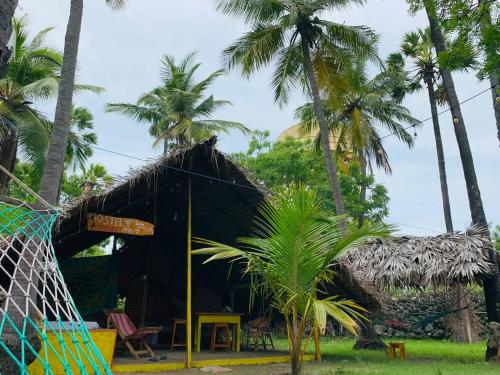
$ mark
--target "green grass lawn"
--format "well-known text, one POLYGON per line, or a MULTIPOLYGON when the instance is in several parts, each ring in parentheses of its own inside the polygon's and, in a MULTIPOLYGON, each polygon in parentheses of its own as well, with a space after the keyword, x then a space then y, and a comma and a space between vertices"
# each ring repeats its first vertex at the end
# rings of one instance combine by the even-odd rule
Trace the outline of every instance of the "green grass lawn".
MULTIPOLYGON (((309 363, 305 365, 303 373, 308 375, 349 374, 413 375, 411 374, 426 375, 451 374, 455 375, 486 374, 500 374, 500 365, 483 362, 486 343, 470 344, 459 344, 447 341, 429 340, 404 340, 408 358, 404 361, 396 360, 389 360, 385 352, 363 351, 352 351, 354 340, 322 341, 322 349, 323 361, 319 363, 309 363)), ((230 374, 241 375, 283 375, 289 373, 289 364, 281 364, 277 365, 257 366, 233 366, 230 374)), ((200 369, 180 370, 183 375, 200 374, 200 369)), ((278 346, 282 349, 286 348, 286 340, 278 340, 278 346)))
POLYGON ((312 365, 307 367, 306 373, 317 374, 415 374, 423 375, 430 374, 500 374, 500 365, 484 363, 485 343, 473 344, 460 344, 446 341, 428 340, 404 340, 408 359, 404 361, 396 360, 389 360, 385 352, 381 352, 352 350, 353 340, 322 342, 323 363, 318 366, 312 365))

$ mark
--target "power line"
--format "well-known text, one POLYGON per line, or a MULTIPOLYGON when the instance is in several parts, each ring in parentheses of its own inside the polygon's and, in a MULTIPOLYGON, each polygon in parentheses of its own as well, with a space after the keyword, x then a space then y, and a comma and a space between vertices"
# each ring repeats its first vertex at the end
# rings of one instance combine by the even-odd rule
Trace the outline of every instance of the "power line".
MULTIPOLYGON (((122 153, 107 149, 92 145, 90 147, 98 150, 114 154, 136 160, 141 161, 148 162, 148 160, 122 153)), ((483 90, 464 100, 459 103, 460 105, 468 102, 496 87, 498 85, 493 85, 488 88, 483 90)), ((431 115, 430 117, 426 118, 423 120, 416 120, 421 124, 433 119, 431 115)), ((439 116, 451 110, 452 106, 438 113, 438 117, 439 116)), ((397 133, 393 132, 379 138, 381 139, 379 140, 387 138, 396 134, 397 133)), ((296 137, 299 139, 316 138, 316 136, 303 136, 301 137, 296 137)), ((411 125, 403 129, 407 130, 414 127, 416 125, 411 125)))
MULTIPOLYGON (((461 105, 468 102, 473 99, 495 88, 498 84, 497 85, 493 85, 482 91, 477 93, 474 95, 458 103, 461 105)), ((439 116, 451 110, 455 107, 451 107, 451 106, 446 109, 438 113, 438 117, 439 116)), ((432 120, 432 116, 428 117, 421 121, 419 119, 418 121, 421 125, 425 122, 432 120)), ((396 132, 392 132, 380 138, 381 139, 383 139, 396 134, 394 133, 396 132)), ((414 128, 414 124, 404 128, 404 130, 407 130, 411 128, 414 128)))
MULTIPOLYGON (((256 187, 240 184, 235 181, 230 181, 215 177, 184 169, 171 166, 164 166, 169 169, 184 173, 222 183, 225 183, 230 185, 252 190, 259 191, 256 187)), ((90 147, 96 150, 139 161, 146 162, 152 161, 147 159, 141 158, 123 153, 108 149, 94 145, 90 145, 90 147)), ((492 86, 460 102, 461 105, 483 94, 496 86, 492 86)), ((416 226, 401 223, 393 222, 395 224, 438 233, 442 233, 438 231, 416 226)), ((437 114, 440 115, 449 111, 453 108, 451 106, 437 114)), ((379 139, 383 139, 396 134, 393 132, 382 137, 379 139)), ((430 117, 418 122, 422 123, 421 124, 432 119, 432 117, 430 117)), ((405 128, 405 130, 414 127, 414 124, 405 128)), ((33 132, 37 133, 42 134, 41 132, 35 131, 33 132)), ((302 138, 310 138, 308 137, 299 137, 302 138)))

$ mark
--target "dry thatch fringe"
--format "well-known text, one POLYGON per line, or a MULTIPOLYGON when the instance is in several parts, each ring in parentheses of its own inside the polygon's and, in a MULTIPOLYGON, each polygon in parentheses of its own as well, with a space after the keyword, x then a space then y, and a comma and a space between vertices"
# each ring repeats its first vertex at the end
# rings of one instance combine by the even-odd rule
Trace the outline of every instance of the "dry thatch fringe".
POLYGON ((93 195, 80 197, 68 202, 64 205, 63 210, 68 216, 74 215, 76 210, 80 211, 84 210, 89 202, 97 200, 101 206, 105 202, 108 195, 118 189, 126 187, 131 191, 139 181, 146 181, 149 188, 155 186, 159 174, 166 174, 173 171, 170 167, 188 170, 192 168, 190 157, 203 148, 210 155, 216 170, 219 170, 218 160, 223 160, 226 170, 233 170, 242 177, 253 187, 265 196, 270 196, 270 194, 263 185, 258 183, 252 173, 242 167, 237 163, 232 161, 230 157, 215 148, 217 140, 215 136, 205 141, 194 145, 181 147, 183 146, 179 146, 172 152, 168 154, 164 154, 140 167, 136 168, 131 168, 126 176, 114 178, 114 183, 103 192, 93 195))
POLYGON ((363 278, 382 288, 403 287, 411 287, 415 288, 445 286, 458 282, 467 283, 473 282, 491 272, 491 265, 488 261, 487 252, 488 247, 492 246, 491 240, 486 232, 478 227, 472 226, 464 233, 456 232, 443 234, 431 237, 418 237, 408 236, 385 239, 377 239, 352 250, 341 259, 341 263, 353 272, 357 278, 363 278))

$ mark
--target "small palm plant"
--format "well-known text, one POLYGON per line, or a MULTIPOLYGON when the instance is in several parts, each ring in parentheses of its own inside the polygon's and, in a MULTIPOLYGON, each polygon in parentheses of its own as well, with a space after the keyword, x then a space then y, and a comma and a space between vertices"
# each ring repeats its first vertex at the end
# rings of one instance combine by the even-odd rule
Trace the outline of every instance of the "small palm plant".
POLYGON ((254 236, 239 238, 240 248, 234 247, 205 239, 196 240, 206 248, 195 250, 193 254, 211 255, 204 263, 220 260, 244 263, 244 273, 250 276, 252 283, 250 301, 253 301, 256 294, 270 302, 272 307, 278 310, 284 317, 289 338, 292 374, 300 374, 303 355, 311 334, 304 340, 306 329, 314 323, 324 332, 327 316, 332 317, 355 335, 358 331, 358 321, 364 318, 362 314, 365 310, 353 301, 341 299, 337 296, 323 298, 319 298, 335 275, 331 268, 336 259, 351 248, 374 236, 385 236, 388 232, 388 228, 382 225, 357 229, 345 236, 339 233, 338 225, 339 217, 329 217, 322 209, 316 193, 302 186, 282 192, 260 207, 259 218, 255 221, 254 236))

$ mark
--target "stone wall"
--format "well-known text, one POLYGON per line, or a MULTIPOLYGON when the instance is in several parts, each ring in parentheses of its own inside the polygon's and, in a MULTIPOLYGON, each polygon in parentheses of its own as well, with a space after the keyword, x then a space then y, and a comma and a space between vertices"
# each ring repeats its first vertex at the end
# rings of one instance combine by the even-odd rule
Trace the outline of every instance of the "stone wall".
MULTIPOLYGON (((373 317, 374 327, 378 334, 384 337, 395 337, 445 339, 450 338, 450 332, 448 318, 451 315, 446 313, 451 310, 447 305, 446 299, 444 293, 427 292, 409 296, 389 297, 388 305, 385 312, 378 313, 373 317)), ((481 334, 481 338, 486 337, 483 335, 486 322, 486 317, 484 305, 484 299, 480 293, 474 293, 471 296, 476 314, 478 318, 477 322, 481 334)))

